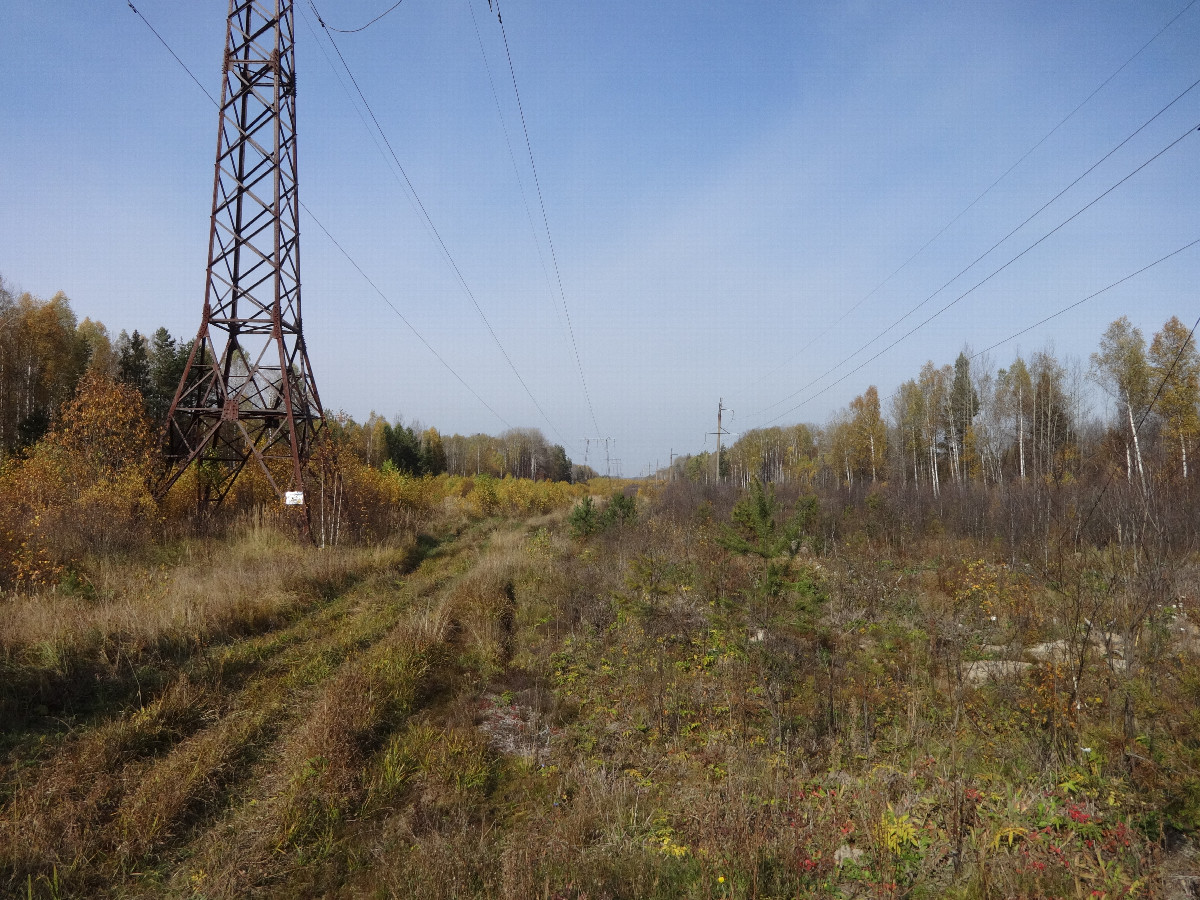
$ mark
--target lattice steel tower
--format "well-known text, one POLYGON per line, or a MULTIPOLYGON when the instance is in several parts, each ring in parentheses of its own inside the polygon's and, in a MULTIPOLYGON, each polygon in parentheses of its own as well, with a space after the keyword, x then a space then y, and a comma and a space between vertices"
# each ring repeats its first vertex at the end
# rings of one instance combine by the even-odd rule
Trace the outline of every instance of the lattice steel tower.
POLYGON ((306 349, 301 320, 293 7, 290 0, 230 0, 221 98, 205 295, 201 325, 170 411, 165 440, 168 469, 159 489, 162 495, 193 462, 203 465, 197 481, 201 500, 219 504, 252 457, 283 501, 289 492, 303 492, 304 465, 323 414, 306 349))

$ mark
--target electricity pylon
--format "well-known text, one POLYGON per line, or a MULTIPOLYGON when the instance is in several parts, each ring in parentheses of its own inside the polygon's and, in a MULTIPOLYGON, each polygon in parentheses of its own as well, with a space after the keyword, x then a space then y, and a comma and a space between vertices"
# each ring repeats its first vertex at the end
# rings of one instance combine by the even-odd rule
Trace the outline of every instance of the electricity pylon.
POLYGON ((253 457, 282 502, 303 506, 304 467, 323 414, 306 349, 301 320, 293 7, 290 0, 230 0, 220 110, 204 306, 200 326, 170 410, 164 440, 167 470, 158 488, 162 496, 193 462, 203 466, 197 481, 200 501, 217 504, 225 497, 241 471, 253 457))

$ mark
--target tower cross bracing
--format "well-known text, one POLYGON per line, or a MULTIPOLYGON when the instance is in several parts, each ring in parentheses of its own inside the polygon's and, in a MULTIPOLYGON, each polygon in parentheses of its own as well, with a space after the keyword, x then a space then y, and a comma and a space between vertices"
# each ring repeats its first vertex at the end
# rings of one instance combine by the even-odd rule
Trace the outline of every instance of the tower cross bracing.
POLYGON ((164 494, 194 462, 202 466, 197 482, 201 500, 219 504, 252 458, 281 500, 302 498, 305 463, 323 415, 305 344, 301 319, 294 15, 290 0, 230 0, 224 61, 204 303, 200 327, 169 413, 165 442, 168 469, 159 489, 164 494))

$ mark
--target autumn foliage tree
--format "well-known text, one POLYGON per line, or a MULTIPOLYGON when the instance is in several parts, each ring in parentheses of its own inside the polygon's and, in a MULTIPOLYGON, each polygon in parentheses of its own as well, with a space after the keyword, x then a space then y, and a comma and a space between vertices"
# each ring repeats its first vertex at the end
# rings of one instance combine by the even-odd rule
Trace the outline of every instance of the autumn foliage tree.
POLYGON ((1157 407, 1163 422, 1163 442, 1171 463, 1171 471, 1186 480, 1189 476, 1189 451, 1200 438, 1200 358, 1194 337, 1178 318, 1173 316, 1154 337, 1149 350, 1149 361, 1155 385, 1160 385, 1157 407))
POLYGON ((1132 481, 1136 473, 1144 491, 1146 487, 1146 475, 1140 437, 1140 428, 1151 400, 1151 374, 1145 351, 1145 343, 1141 330, 1131 325, 1127 317, 1122 316, 1111 324, 1102 338, 1099 351, 1092 355, 1092 376, 1117 403, 1126 427, 1127 478, 1132 481))
MULTIPOLYGON (((873 385, 831 416, 824 426, 750 429, 726 449, 735 484, 746 487, 755 476, 765 482, 851 489, 882 482, 906 492, 910 487, 940 503, 946 484, 967 488, 956 495, 983 498, 975 486, 999 487, 1011 500, 1021 485, 1036 493, 1055 485, 1089 489, 1093 478, 1116 471, 1145 498, 1163 481, 1186 485, 1194 475, 1200 432, 1200 356, 1191 330, 1174 316, 1148 342, 1127 317, 1120 317, 1105 329, 1089 362, 1057 356, 1051 345, 996 369, 988 353, 960 352, 952 365, 928 362, 884 398, 873 385), (801 430, 806 436, 797 442, 788 435, 801 430), (1107 408, 1107 415, 1096 415, 1096 406, 1107 408)), ((704 460, 698 456, 677 458, 673 472, 679 477, 705 481, 704 460)))
POLYGON ((15 297, 0 284, 0 454, 31 445, 45 433, 55 413, 72 394, 88 363, 89 345, 78 332, 76 318, 67 297, 60 292, 48 301, 42 301, 27 293, 15 297))
POLYGON ((851 401, 850 408, 852 415, 850 426, 851 453, 854 466, 864 479, 868 477, 872 483, 878 480, 883 461, 886 457, 887 427, 881 415, 880 402, 877 388, 873 384, 864 393, 851 401))
POLYGON ((128 548, 147 538, 158 512, 150 487, 157 465, 156 441, 138 391, 101 373, 88 373, 81 382, 76 396, 64 405, 51 431, 22 459, 11 464, 0 477, 0 578, 9 583, 39 584, 53 581, 65 566, 80 562, 89 552, 128 548))

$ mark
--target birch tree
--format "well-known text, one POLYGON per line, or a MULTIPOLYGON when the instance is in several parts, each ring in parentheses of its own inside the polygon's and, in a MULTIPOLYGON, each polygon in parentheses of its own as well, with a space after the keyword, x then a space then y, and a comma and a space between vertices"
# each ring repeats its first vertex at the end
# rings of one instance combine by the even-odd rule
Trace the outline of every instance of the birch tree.
POLYGON ((1017 456, 1017 475, 1022 482, 1026 480, 1026 437, 1028 425, 1032 418, 1033 388, 1031 376, 1023 359, 1018 355, 1009 368, 999 370, 997 377, 998 386, 997 395, 997 404, 1004 410, 1012 425, 1012 434, 1017 456))
POLYGON ((853 400, 850 405, 851 418, 849 439, 852 464, 857 471, 865 477, 869 474, 872 484, 878 480, 878 470, 886 455, 886 427, 880 412, 880 402, 876 386, 871 385, 864 393, 853 400))
POLYGON ((1102 337, 1099 350, 1091 355, 1091 376, 1102 389, 1114 399, 1126 428, 1127 479, 1132 482, 1136 470, 1142 490, 1146 490, 1147 484, 1139 436, 1139 425, 1147 410, 1150 399, 1150 368, 1146 355, 1144 338, 1140 330, 1132 325, 1127 317, 1123 316, 1111 323, 1102 337))
POLYGON ((1184 479, 1189 478, 1189 448, 1194 446, 1200 433, 1200 359, 1194 338, 1187 327, 1174 315, 1153 338, 1149 352, 1149 363, 1155 390, 1161 385, 1156 408, 1163 421, 1162 438, 1168 455, 1184 479))
POLYGON ((893 418, 898 436, 897 449, 901 456, 901 469, 907 482, 908 465, 911 464, 912 477, 914 485, 919 486, 921 482, 920 471, 920 461, 925 458, 924 431, 925 415, 925 396, 916 380, 910 379, 902 383, 893 400, 892 408, 893 418))

